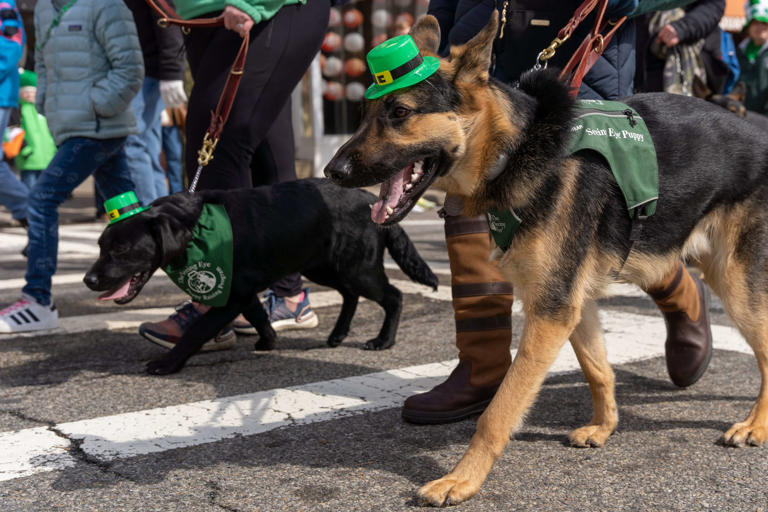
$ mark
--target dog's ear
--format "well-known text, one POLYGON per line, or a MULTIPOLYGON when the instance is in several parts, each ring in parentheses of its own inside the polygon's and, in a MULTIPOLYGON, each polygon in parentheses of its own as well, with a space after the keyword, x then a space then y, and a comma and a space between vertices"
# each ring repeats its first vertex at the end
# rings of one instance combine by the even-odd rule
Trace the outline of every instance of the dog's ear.
POLYGON ((698 98, 704 99, 708 99, 712 96, 713 92, 698 76, 694 76, 693 85, 693 95, 698 98))
POLYGON ((420 18, 413 26, 409 33, 422 53, 428 55, 437 55, 441 36, 440 29, 437 19, 431 15, 427 15, 420 18))
POLYGON ((462 45, 450 47, 450 58, 455 74, 454 80, 474 82, 478 81, 487 82, 489 78, 489 71, 491 63, 493 43, 498 29, 498 12, 494 9, 486 26, 468 42, 462 45))
POLYGON ((185 252, 186 247, 192 236, 192 231, 200 215, 202 207, 202 201, 199 197, 189 194, 176 194, 162 201, 158 200, 153 202, 153 206, 148 212, 152 216, 148 220, 150 229, 157 246, 160 262, 159 266, 163 267, 185 252))

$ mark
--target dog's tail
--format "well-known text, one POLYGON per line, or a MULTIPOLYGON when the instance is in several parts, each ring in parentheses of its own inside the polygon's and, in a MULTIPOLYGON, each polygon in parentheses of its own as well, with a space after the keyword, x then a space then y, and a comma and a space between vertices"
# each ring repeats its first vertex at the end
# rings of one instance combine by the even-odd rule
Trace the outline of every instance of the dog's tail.
POLYGON ((421 257, 405 231, 400 226, 396 224, 386 229, 386 239, 385 244, 391 256, 406 275, 413 280, 421 284, 432 287, 436 291, 438 284, 438 280, 427 264, 421 257))

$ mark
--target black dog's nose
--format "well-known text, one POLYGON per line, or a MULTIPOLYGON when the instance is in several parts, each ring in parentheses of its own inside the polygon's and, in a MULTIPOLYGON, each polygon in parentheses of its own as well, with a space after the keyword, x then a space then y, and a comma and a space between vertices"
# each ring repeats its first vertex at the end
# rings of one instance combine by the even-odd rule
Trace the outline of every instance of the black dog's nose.
POLYGON ((344 158, 335 158, 325 167, 324 172, 325 176, 335 183, 337 184, 341 184, 350 177, 352 167, 348 159, 344 158))
POLYGON ((97 275, 91 273, 87 273, 83 279, 83 281, 87 287, 91 288, 92 289, 98 285, 99 280, 97 275))

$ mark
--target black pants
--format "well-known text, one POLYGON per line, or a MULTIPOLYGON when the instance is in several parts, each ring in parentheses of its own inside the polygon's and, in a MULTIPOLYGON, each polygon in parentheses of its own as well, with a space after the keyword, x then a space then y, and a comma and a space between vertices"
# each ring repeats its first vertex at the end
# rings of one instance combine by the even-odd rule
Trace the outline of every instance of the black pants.
MULTIPOLYGON (((296 179, 290 99, 291 94, 320 48, 328 24, 329 0, 309 0, 305 5, 286 5, 271 19, 254 26, 250 34, 250 46, 238 92, 212 160, 203 170, 197 186, 197 190, 244 188, 296 179)), ((240 46, 241 38, 234 32, 221 27, 193 29, 186 38, 186 49, 194 84, 189 100, 186 130, 187 137, 186 172, 191 182, 197 166, 197 154, 210 121, 211 113, 216 107, 230 68, 240 46)), ((272 288, 279 297, 301 293, 301 275, 294 274, 274 283, 272 288)))

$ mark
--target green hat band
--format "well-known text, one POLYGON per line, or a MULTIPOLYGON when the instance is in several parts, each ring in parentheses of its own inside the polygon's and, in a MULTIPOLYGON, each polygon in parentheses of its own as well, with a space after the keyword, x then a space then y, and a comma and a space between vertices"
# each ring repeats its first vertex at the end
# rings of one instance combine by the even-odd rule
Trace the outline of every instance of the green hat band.
POLYGON ((132 216, 144 211, 150 207, 142 207, 133 191, 130 191, 114 197, 104 202, 104 208, 110 221, 109 225, 132 216))
POLYGON ((409 61, 391 70, 383 70, 378 72, 374 75, 374 79, 377 84, 381 86, 389 84, 420 66, 424 61, 421 54, 418 54, 409 61))

